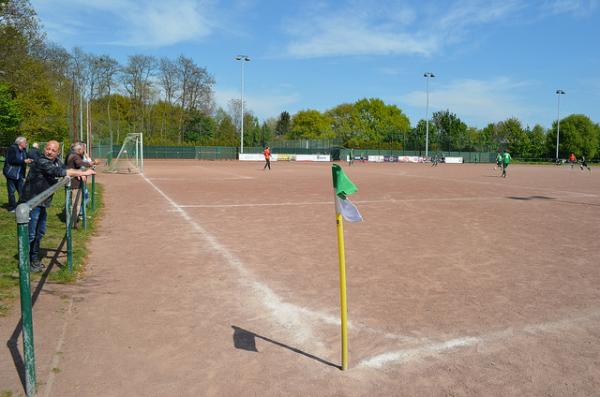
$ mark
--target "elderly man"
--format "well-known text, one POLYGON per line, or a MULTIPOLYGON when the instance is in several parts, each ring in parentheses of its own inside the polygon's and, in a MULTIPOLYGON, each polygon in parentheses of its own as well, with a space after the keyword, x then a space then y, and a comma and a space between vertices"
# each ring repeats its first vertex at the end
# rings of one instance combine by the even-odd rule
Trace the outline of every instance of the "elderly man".
MULTIPOLYGON (((66 161, 66 169, 80 169, 95 166, 98 162, 85 159, 85 144, 77 142, 71 146, 71 150, 66 161)), ((78 199, 78 193, 81 182, 81 178, 73 178, 71 185, 73 192, 71 199, 71 205, 73 209, 72 215, 76 221, 78 218, 80 205, 77 205, 78 199)), ((77 223, 75 223, 73 227, 77 228, 77 223)), ((81 202, 83 202, 84 197, 81 197, 81 202)))
POLYGON ((27 153, 27 157, 33 161, 34 161, 41 157, 42 154, 41 153, 39 149, 39 144, 38 142, 34 142, 32 145, 32 146, 27 153))
MULTIPOLYGON (((90 169, 84 171, 75 169, 66 169, 58 158, 60 146, 57 141, 53 140, 48 142, 44 150, 44 154, 37 160, 32 165, 26 180, 24 190, 24 196, 26 200, 30 199, 41 193, 57 182, 57 178, 67 176, 78 177, 96 174, 95 171, 90 169)), ((46 227, 47 208, 51 205, 52 195, 38 206, 32 209, 30 213, 29 230, 30 258, 31 272, 37 272, 42 271, 44 267, 38 259, 41 241, 45 233, 46 227)))
POLYGON ((4 166, 3 173, 7 180, 8 202, 8 210, 14 213, 17 203, 15 196, 15 192, 18 192, 20 201, 22 198, 24 181, 25 177, 26 165, 32 162, 32 160, 27 158, 26 148, 27 146, 27 141, 25 137, 19 136, 15 141, 8 149, 4 166))

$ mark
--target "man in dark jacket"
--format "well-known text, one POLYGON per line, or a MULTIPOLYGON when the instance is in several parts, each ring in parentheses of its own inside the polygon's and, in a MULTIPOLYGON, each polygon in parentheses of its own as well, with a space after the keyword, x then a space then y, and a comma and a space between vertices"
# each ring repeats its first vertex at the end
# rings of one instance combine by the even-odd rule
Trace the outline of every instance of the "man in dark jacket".
POLYGON ((20 136, 16 139, 15 143, 8 148, 3 169, 3 173, 7 180, 8 202, 8 210, 12 212, 15 210, 17 203, 15 196, 15 192, 18 192, 20 201, 22 198, 24 181, 25 177, 26 165, 32 162, 32 160, 27 158, 26 148, 27 144, 26 137, 20 136))
POLYGON ((27 159, 28 158, 34 161, 41 157, 42 155, 39 149, 39 144, 38 142, 34 142, 31 147, 29 151, 28 149, 27 155, 27 159))
MULTIPOLYGON (((24 199, 28 200, 43 192, 56 183, 58 178, 66 176, 77 177, 91 175, 95 174, 95 171, 90 169, 84 171, 73 169, 66 169, 58 158, 59 151, 60 147, 57 141, 52 140, 48 142, 44 150, 44 155, 34 162, 26 179, 24 190, 24 199)), ((44 266, 40 262, 38 257, 40 248, 40 244, 46 229, 46 220, 47 214, 46 209, 51 205, 52 195, 38 206, 32 209, 30 213, 29 229, 30 259, 31 271, 37 272, 42 271, 44 266)))

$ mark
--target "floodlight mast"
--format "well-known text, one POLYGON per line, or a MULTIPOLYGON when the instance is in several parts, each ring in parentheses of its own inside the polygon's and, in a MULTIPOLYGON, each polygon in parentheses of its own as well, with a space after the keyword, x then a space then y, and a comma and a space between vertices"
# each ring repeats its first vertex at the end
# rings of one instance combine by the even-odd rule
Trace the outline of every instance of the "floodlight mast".
POLYGON ((427 72, 423 74, 426 79, 426 136, 425 153, 425 157, 428 157, 429 135, 429 118, 428 114, 429 102, 429 80, 430 78, 434 78, 435 76, 432 72, 427 72))
POLYGON ((235 60, 241 62, 241 119, 240 142, 240 153, 243 153, 243 149, 244 145, 243 141, 244 127, 244 66, 245 62, 249 62, 251 60, 249 56, 245 55, 236 55, 235 60))
POLYGON ((562 90, 558 89, 557 91, 556 89, 557 101, 557 133, 556 154, 556 161, 558 164, 559 158, 559 147, 560 127, 560 96, 565 94, 566 93, 562 90))

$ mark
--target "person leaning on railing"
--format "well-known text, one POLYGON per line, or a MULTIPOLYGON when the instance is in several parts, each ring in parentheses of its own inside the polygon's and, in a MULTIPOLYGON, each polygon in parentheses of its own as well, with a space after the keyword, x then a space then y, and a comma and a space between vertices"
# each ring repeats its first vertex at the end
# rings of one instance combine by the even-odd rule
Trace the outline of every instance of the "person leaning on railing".
MULTIPOLYGON (((46 145, 43 155, 31 164, 30 169, 25 182, 24 193, 25 200, 29 200, 43 192, 56 183, 58 178, 67 176, 72 177, 78 177, 96 174, 94 170, 90 169, 84 171, 76 169, 66 169, 58 157, 60 150, 60 146, 57 141, 51 140, 46 145)), ((30 261, 31 271, 36 272, 42 271, 44 266, 38 258, 41 241, 46 231, 46 220, 47 214, 46 210, 51 204, 53 194, 36 207, 31 209, 30 215, 29 226, 30 261)))
MULTIPOLYGON (((79 142, 75 142, 71 147, 71 150, 66 160, 66 169, 75 169, 80 170, 84 168, 93 167, 98 164, 98 162, 85 157, 85 145, 79 142)), ((81 178, 74 178, 71 182, 71 188, 73 189, 73 193, 71 196, 71 205, 73 209, 72 215, 76 220, 79 214, 80 205, 75 205, 78 200, 78 190, 81 184, 81 178)), ((77 222, 73 226, 77 229, 77 222)), ((85 198, 81 197, 82 202, 85 198)))

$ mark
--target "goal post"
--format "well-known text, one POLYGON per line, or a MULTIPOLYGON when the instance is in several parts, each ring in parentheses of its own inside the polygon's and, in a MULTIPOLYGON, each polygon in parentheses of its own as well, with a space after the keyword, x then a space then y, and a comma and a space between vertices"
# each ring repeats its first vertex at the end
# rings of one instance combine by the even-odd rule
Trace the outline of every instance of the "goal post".
POLYGON ((104 171, 111 173, 143 173, 143 133, 129 133, 125 138, 117 156, 112 161, 109 167, 104 171))

